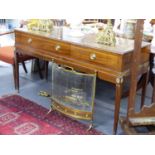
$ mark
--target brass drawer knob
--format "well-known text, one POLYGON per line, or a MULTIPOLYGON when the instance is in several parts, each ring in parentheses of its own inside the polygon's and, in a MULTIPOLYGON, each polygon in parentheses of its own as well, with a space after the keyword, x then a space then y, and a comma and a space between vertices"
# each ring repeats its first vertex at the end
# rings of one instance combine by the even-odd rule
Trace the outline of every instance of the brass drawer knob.
POLYGON ((27 41, 27 43, 30 43, 28 44, 32 43, 32 39, 30 37, 27 41))
POLYGON ((55 48, 56 51, 58 51, 62 48, 61 47, 60 45, 56 45, 55 48))
POLYGON ((96 58, 96 54, 94 53, 92 54, 90 54, 90 58, 91 60, 95 60, 96 58))

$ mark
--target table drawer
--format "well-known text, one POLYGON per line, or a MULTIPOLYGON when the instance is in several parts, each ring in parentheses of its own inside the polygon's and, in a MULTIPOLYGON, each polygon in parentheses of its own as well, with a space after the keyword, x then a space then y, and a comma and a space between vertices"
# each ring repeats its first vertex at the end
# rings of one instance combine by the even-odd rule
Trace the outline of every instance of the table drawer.
POLYGON ((94 50, 90 48, 83 48, 79 46, 73 45, 71 47, 71 51, 70 56, 73 58, 86 61, 90 63, 92 63, 100 65, 113 69, 117 70, 121 70, 121 65, 120 56, 116 54, 117 55, 113 54, 109 53, 111 52, 101 51, 97 52, 97 50, 94 50))
POLYGON ((16 43, 19 44, 23 44, 24 46, 28 46, 33 48, 36 49, 44 50, 49 52, 53 52, 58 54, 69 55, 70 53, 70 44, 65 43, 57 41, 46 39, 48 38, 42 38, 39 36, 34 36, 30 34, 29 35, 25 34, 20 34, 16 33, 15 37, 16 39, 16 43))

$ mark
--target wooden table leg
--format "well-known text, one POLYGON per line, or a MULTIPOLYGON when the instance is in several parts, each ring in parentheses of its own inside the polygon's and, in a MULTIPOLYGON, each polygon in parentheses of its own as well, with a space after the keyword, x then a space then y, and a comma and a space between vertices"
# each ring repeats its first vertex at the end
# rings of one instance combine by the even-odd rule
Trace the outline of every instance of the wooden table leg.
POLYGON ((120 105, 122 95, 123 83, 123 78, 118 78, 116 79, 116 83, 115 98, 115 102, 114 117, 113 132, 113 134, 116 134, 117 133, 117 129, 119 117, 120 105))
POLYGON ((155 54, 153 53, 151 53, 150 56, 150 70, 149 77, 149 81, 151 84, 153 88, 154 86, 154 75, 153 71, 154 65, 155 61, 154 63, 154 58, 155 54))
POLYGON ((150 74, 151 75, 150 78, 151 81, 150 81, 153 87, 152 99, 152 103, 155 103, 155 54, 152 53, 151 56, 152 64, 151 68, 152 66, 150 74))
POLYGON ((142 88, 141 101, 141 109, 143 107, 145 102, 146 90, 148 82, 149 76, 149 69, 148 72, 144 74, 144 82, 142 88))
MULTIPOLYGON (((153 90, 152 99, 152 103, 155 103, 155 82, 154 83, 153 90)), ((154 76, 154 81, 155 81, 155 77, 154 76)))

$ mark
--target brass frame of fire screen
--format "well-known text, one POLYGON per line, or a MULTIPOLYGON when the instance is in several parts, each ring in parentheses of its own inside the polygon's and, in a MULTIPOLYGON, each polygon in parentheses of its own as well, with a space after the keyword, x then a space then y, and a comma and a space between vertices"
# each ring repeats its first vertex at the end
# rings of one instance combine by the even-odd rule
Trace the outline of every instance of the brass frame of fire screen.
POLYGON ((74 68, 67 66, 63 65, 59 65, 55 63, 52 65, 52 82, 53 80, 53 70, 55 69, 53 69, 54 64, 57 65, 57 67, 61 69, 66 72, 70 72, 77 75, 91 76, 93 77, 92 86, 92 101, 91 99, 92 103, 90 105, 92 109, 91 111, 87 111, 83 110, 75 109, 72 107, 67 106, 63 105, 57 101, 57 100, 52 97, 52 94, 51 97, 52 102, 51 106, 51 110, 49 111, 55 110, 59 111, 59 112, 64 114, 68 116, 76 119, 87 120, 91 121, 89 128, 89 129, 92 128, 93 124, 94 105, 95 96, 96 84, 96 74, 95 70, 93 75, 93 73, 89 74, 91 73, 83 73, 75 71, 74 68))

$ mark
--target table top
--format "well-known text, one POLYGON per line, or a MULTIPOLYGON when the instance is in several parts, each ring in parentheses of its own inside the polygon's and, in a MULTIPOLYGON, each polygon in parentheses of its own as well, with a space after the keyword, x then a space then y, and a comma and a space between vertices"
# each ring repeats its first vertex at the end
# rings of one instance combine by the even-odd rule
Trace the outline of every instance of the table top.
MULTIPOLYGON (((123 38, 120 38, 116 37, 116 44, 114 47, 101 44, 97 43, 96 40, 96 35, 98 34, 93 32, 89 33, 85 32, 80 29, 73 29, 66 27, 54 27, 53 31, 50 33, 45 32, 28 30, 27 28, 19 28, 15 29, 15 31, 19 31, 35 35, 53 39, 58 40, 63 42, 67 42, 73 44, 87 47, 105 51, 120 54, 124 54, 130 52, 134 50, 134 40, 127 39, 123 38)), ((150 43, 146 42, 142 42, 142 47, 145 47, 150 45, 150 43)))

